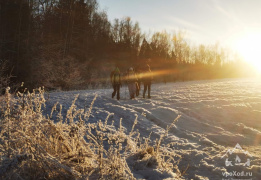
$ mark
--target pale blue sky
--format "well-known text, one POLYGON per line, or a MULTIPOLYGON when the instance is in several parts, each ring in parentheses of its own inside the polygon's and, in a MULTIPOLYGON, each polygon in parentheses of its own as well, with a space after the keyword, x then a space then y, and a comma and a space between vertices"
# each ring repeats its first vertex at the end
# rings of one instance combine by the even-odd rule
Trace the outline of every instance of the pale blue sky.
POLYGON ((134 22, 138 22, 143 32, 152 32, 166 30, 167 32, 171 32, 175 30, 185 30, 192 44, 212 44, 219 42, 224 47, 229 47, 233 49, 240 38, 250 33, 261 34, 261 0, 98 0, 101 8, 106 10, 110 21, 116 18, 120 19, 129 15, 134 22))

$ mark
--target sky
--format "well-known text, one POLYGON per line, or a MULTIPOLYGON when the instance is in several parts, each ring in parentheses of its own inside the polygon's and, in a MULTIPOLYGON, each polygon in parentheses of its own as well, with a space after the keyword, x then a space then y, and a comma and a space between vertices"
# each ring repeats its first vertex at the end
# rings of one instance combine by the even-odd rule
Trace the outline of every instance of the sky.
POLYGON ((152 32, 165 30, 169 32, 180 30, 185 30, 192 41, 196 43, 208 43, 212 44, 218 41, 221 43, 224 41, 225 45, 231 45, 232 40, 235 36, 239 36, 246 31, 261 31, 261 0, 180 0, 98 0, 101 8, 107 11, 108 16, 111 21, 116 18, 120 19, 129 15, 134 22, 138 21, 143 32, 153 31, 152 32))
POLYGON ((246 59, 261 67, 261 46, 259 45, 261 41, 261 0, 98 0, 101 10, 106 10, 108 17, 111 22, 116 18, 120 19, 129 16, 133 22, 138 22, 142 32, 151 33, 165 30, 170 33, 172 32, 181 30, 186 32, 187 38, 193 46, 201 44, 207 45, 211 45, 218 43, 223 47, 231 50, 237 52, 246 59))

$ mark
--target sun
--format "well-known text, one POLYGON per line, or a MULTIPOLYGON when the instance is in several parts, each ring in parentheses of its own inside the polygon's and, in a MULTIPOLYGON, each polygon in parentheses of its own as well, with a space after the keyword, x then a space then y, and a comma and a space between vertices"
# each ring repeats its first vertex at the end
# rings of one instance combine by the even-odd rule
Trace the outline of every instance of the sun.
POLYGON ((235 47, 238 53, 243 57, 245 61, 252 65, 257 71, 258 74, 261 74, 261 32, 254 32, 250 33, 251 32, 244 34, 244 36, 238 39, 235 44, 235 47))

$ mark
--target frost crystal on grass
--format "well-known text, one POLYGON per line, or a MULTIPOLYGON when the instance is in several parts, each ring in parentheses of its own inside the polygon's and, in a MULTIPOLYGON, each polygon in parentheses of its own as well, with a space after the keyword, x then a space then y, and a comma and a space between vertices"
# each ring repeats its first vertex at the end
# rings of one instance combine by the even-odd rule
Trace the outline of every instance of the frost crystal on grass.
POLYGON ((60 104, 58 113, 57 107, 59 103, 55 103, 50 113, 47 117, 43 113, 46 101, 44 97, 44 89, 40 88, 30 93, 25 91, 22 93, 17 93, 16 97, 11 96, 7 87, 5 97, 5 105, 1 106, 0 133, 0 178, 9 179, 111 179, 136 179, 132 171, 135 165, 142 164, 143 168, 162 169, 161 172, 173 171, 174 169, 170 164, 171 158, 165 159, 168 155, 158 147, 157 143, 155 147, 149 146, 148 139, 144 142, 140 142, 140 134, 134 130, 138 120, 138 115, 135 115, 135 119, 132 127, 130 133, 125 133, 125 129, 122 124, 123 119, 121 117, 118 128, 113 127, 113 120, 111 126, 107 125, 109 117, 114 114, 109 114, 105 119, 92 123, 87 123, 93 108, 95 100, 98 95, 95 96, 87 112, 83 109, 78 109, 76 105, 79 95, 76 95, 71 105, 67 111, 65 123, 63 120, 62 105, 60 104), (154 148, 159 149, 154 152, 154 148), (57 123, 53 122, 58 119, 57 123))

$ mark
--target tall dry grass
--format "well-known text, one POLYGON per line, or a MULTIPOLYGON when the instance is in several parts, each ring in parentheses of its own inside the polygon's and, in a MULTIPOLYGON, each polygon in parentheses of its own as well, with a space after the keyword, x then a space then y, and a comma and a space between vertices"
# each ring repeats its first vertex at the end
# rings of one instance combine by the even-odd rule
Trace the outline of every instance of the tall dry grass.
POLYGON ((177 167, 177 163, 174 159, 175 154, 166 151, 166 146, 161 145, 162 140, 167 134, 172 125, 166 131, 154 144, 149 141, 151 137, 140 137, 140 133, 135 127, 138 121, 137 115, 130 133, 122 127, 120 119, 120 124, 117 130, 113 124, 108 124, 109 114, 105 120, 94 123, 88 122, 96 96, 91 104, 89 109, 77 109, 75 103, 77 100, 77 95, 75 98, 65 117, 62 113, 62 105, 56 103, 48 116, 43 115, 43 109, 45 109, 45 102, 44 89, 40 88, 30 93, 26 91, 11 96, 7 87, 5 95, 1 100, 0 109, 0 179, 104 179, 135 179, 134 172, 144 169, 156 169, 162 173, 169 172, 176 172, 177 178, 181 176, 177 167), (57 123, 53 122, 58 119, 57 123))
POLYGON ((8 69, 8 61, 6 60, 1 60, 0 58, 0 94, 1 96, 7 86, 9 86, 11 82, 11 78, 15 77, 13 76, 12 75, 12 69, 11 72, 7 73, 7 72, 11 70, 8 69))

